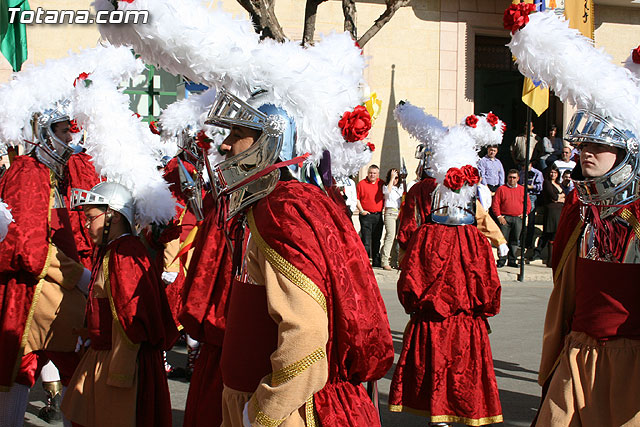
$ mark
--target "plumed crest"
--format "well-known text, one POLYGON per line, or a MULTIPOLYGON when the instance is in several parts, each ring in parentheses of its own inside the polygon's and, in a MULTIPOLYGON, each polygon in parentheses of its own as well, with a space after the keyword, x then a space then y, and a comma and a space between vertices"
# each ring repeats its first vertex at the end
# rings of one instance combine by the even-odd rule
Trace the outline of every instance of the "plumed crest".
POLYGON ((428 114, 422 109, 414 105, 407 101, 404 101, 396 106, 394 110, 394 117, 409 134, 420 142, 430 146, 432 142, 441 138, 446 133, 447 129, 439 119, 434 116, 428 114))
POLYGON ((476 145, 476 151, 483 147, 496 145, 500 145, 502 142, 505 125, 495 114, 491 113, 482 114, 474 116, 469 116, 460 123, 473 139, 476 145), (475 117, 477 120, 475 127, 467 124, 467 120, 471 117, 475 117))
POLYGON ((30 121, 33 114, 44 110, 56 102, 70 97, 74 90, 73 81, 83 72, 91 73, 100 68, 105 75, 115 76, 119 74, 119 64, 129 61, 132 56, 128 47, 100 46, 95 48, 87 49, 60 59, 47 60, 44 64, 27 66, 22 71, 12 74, 11 80, 0 87, 0 140, 11 146, 22 144, 25 139, 29 141, 32 137, 30 121))
POLYGON ((567 101, 580 109, 586 109, 612 120, 624 129, 629 129, 639 136, 640 124, 640 89, 635 78, 628 69, 612 63, 612 58, 601 49, 595 48, 592 41, 584 36, 577 30, 569 28, 567 21, 550 11, 533 13, 527 25, 512 35, 512 40, 508 45, 516 58, 519 70, 522 74, 551 88, 562 101, 567 101))
MULTIPOLYGON (((156 64, 172 73, 184 75, 192 81, 219 88, 223 86, 232 93, 245 98, 254 88, 267 89, 268 95, 262 99, 284 109, 296 122, 297 134, 296 155, 310 153, 310 161, 319 162, 324 150, 330 150, 332 158, 332 172, 337 177, 352 174, 371 160, 371 153, 363 142, 346 143, 337 124, 343 114, 362 103, 363 72, 366 61, 348 33, 328 35, 311 47, 303 49, 298 42, 289 41, 281 43, 268 39, 261 41, 248 20, 234 19, 229 13, 205 8, 199 0, 185 0, 178 3, 172 0, 135 0, 130 3, 118 2, 119 7, 125 10, 149 10, 150 22, 146 24, 131 24, 108 26, 100 26, 100 31, 111 43, 129 45, 148 63, 156 64)), ((97 0, 95 4, 98 10, 111 10, 113 6, 109 0, 97 0)))
POLYGON ((8 232, 8 228, 10 223, 14 222, 9 206, 0 199, 0 243, 4 240, 8 232))
POLYGON ((623 64, 625 68, 629 70, 636 78, 636 79, 640 79, 640 45, 636 48, 631 50, 629 55, 623 64), (636 58, 637 62, 634 61, 634 55, 636 58))
POLYGON ((214 89, 210 89, 200 94, 194 94, 182 100, 174 102, 165 108, 160 115, 159 120, 161 124, 162 132, 174 136, 179 135, 185 128, 189 127, 196 131, 202 129, 208 111, 216 97, 217 91, 214 89))
POLYGON ((168 222, 175 213, 175 204, 168 187, 159 170, 154 154, 159 144, 159 136, 151 133, 147 124, 129 110, 129 97, 116 87, 118 82, 140 73, 145 67, 129 53, 129 61, 119 63, 120 75, 115 75, 99 68, 90 76, 91 85, 78 84, 71 98, 75 116, 79 124, 86 130, 87 134, 84 144, 88 154, 92 156, 97 173, 105 177, 110 181, 124 185, 132 194, 135 201, 137 223, 144 226, 153 222, 158 223, 168 222))

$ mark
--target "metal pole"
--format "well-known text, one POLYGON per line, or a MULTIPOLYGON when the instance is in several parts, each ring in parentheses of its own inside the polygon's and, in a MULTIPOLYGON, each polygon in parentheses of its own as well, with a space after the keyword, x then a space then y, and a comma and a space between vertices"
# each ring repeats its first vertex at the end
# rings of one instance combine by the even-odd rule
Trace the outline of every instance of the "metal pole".
POLYGON ((530 160, 530 147, 531 125, 532 119, 531 108, 527 106, 526 130, 525 135, 526 135, 525 154, 524 177, 523 183, 524 189, 523 211, 522 226, 520 238, 520 248, 521 252, 520 263, 520 272, 518 276, 518 281, 523 282, 524 278, 525 265, 524 261, 525 253, 525 243, 527 230, 528 190, 528 168, 530 160))

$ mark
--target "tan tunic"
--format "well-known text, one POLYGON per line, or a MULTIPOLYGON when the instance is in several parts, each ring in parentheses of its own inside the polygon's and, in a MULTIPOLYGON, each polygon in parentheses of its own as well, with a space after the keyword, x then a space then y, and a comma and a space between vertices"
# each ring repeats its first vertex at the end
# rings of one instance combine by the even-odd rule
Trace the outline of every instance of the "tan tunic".
MULTIPOLYGON (((138 375, 137 356, 140 345, 131 343, 125 339, 123 330, 117 319, 113 319, 112 332, 112 350, 96 350, 89 348, 82 358, 71 380, 62 403, 61 409, 67 418, 71 421, 86 427, 136 426, 137 387, 138 375)), ((97 298, 108 298, 102 267, 100 267, 97 278, 93 286, 93 295, 97 298)))
POLYGON ((249 402, 248 408, 249 418, 253 426, 266 426, 279 425, 285 427, 301 427, 307 425, 305 411, 313 408, 304 404, 312 405, 312 395, 324 387, 328 376, 328 365, 325 352, 328 339, 328 321, 326 312, 311 296, 276 270, 265 257, 264 253, 258 248, 252 235, 247 249, 246 268, 251 282, 258 286, 266 286, 267 302, 270 316, 278 325, 278 347, 271 356, 273 373, 263 378, 255 393, 244 393, 225 387, 223 391, 223 427, 243 427, 242 414, 245 404, 249 402))

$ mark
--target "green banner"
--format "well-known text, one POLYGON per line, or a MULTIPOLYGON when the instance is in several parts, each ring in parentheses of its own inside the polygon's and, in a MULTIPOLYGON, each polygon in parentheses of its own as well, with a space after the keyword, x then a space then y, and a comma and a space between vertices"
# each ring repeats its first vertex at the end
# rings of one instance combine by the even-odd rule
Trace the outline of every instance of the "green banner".
POLYGON ((19 23, 19 14, 15 14, 15 23, 9 23, 10 14, 8 8, 20 8, 21 11, 30 10, 28 0, 0 0, 0 51, 11 65, 14 71, 20 71, 22 65, 27 59, 27 38, 25 25, 19 23))

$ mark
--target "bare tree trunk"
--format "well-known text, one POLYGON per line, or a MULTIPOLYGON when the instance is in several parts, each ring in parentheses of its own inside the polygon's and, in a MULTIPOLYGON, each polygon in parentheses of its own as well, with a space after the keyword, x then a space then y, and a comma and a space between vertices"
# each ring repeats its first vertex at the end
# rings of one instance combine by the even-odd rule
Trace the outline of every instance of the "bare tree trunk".
POLYGON ((359 46, 362 48, 393 16, 398 9, 409 4, 411 0, 386 0, 386 9, 374 23, 358 41, 359 46))
POLYGON ((342 5, 344 17, 344 31, 349 32, 354 40, 357 40, 356 14, 356 7, 355 0, 342 0, 342 5))
POLYGON ((287 39, 282 28, 279 23, 274 11, 274 6, 275 0, 238 0, 238 2, 249 14, 254 24, 262 39, 267 38, 271 38, 281 42, 287 41, 287 39))
POLYGON ((303 37, 301 43, 302 46, 306 46, 313 43, 314 38, 317 9, 320 3, 324 2, 326 0, 307 0, 305 8, 305 17, 304 24, 303 37))

